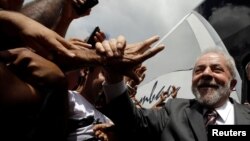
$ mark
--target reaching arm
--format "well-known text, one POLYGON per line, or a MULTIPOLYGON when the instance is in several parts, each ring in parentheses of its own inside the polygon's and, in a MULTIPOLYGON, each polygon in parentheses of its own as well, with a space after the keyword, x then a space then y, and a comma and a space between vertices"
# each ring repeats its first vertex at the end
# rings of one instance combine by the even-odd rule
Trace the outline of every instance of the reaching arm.
POLYGON ((51 54, 51 50, 55 51, 68 56, 73 57, 74 55, 73 53, 68 50, 69 49, 78 49, 74 45, 68 42, 63 38, 53 31, 45 27, 39 23, 19 13, 15 12, 6 11, 2 10, 4 11, 0 11, 0 29, 2 36, 13 38, 22 39, 23 42, 37 52, 38 54, 43 56, 47 58, 52 55, 51 54))

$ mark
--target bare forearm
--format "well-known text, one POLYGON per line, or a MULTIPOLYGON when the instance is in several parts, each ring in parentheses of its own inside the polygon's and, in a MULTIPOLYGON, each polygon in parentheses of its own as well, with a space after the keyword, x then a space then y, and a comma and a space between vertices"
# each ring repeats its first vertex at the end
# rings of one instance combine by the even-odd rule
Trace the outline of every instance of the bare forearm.
POLYGON ((54 59, 53 61, 65 72, 73 70, 82 68, 83 67, 100 66, 102 65, 103 59, 101 56, 96 54, 94 50, 90 50, 86 49, 87 50, 81 49, 83 50, 71 50, 76 56, 72 58, 73 57, 69 57, 65 58, 65 56, 59 54, 55 54, 54 59))
POLYGON ((59 16, 60 18, 61 11, 63 7, 65 0, 36 0, 32 2, 23 7, 20 12, 29 17, 35 20, 49 28, 50 28, 54 27, 57 22, 58 18, 59 16))
POLYGON ((29 22, 33 22, 29 18, 21 14, 16 12, 4 11, 0 11, 0 26, 1 34, 12 36, 13 35, 17 35, 25 26, 30 25, 29 22))

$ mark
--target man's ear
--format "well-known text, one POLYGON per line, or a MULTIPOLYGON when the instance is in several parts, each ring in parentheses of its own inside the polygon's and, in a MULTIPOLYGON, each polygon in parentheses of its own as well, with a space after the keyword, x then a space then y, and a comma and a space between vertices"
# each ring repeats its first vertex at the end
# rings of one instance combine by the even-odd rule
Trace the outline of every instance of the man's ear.
POLYGON ((232 81, 231 79, 230 85, 230 89, 233 90, 234 90, 237 83, 237 81, 238 80, 234 79, 232 81))

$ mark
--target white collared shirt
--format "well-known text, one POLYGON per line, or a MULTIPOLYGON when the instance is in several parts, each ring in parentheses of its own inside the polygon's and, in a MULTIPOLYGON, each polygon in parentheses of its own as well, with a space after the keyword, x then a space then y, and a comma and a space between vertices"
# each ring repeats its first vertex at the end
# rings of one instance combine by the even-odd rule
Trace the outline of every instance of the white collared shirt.
POLYGON ((229 100, 229 98, 225 103, 225 104, 220 107, 215 109, 219 115, 219 116, 216 121, 216 124, 219 125, 234 125, 235 123, 234 111, 234 107, 232 103, 229 100))
MULTIPOLYGON (((113 124, 113 122, 106 116, 99 111, 84 97, 76 91, 72 91, 70 90, 68 91, 69 105, 69 119, 80 120, 84 118, 86 118, 90 116, 93 116, 95 120, 99 119, 99 122, 113 124)), ((90 138, 94 137, 94 133, 93 128, 94 124, 92 123, 91 125, 85 126, 80 127, 71 132, 68 136, 67 141, 79 141, 86 140, 90 138)))

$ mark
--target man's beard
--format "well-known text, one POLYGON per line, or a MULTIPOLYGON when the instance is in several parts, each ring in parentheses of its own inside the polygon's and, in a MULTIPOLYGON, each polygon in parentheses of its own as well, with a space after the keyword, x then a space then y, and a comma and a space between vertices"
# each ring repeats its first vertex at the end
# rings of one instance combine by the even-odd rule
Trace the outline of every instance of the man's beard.
POLYGON ((198 102, 203 105, 207 107, 214 107, 214 105, 215 105, 222 99, 224 98, 222 97, 227 97, 230 92, 230 80, 228 83, 223 86, 218 84, 216 85, 218 85, 218 89, 211 88, 209 88, 213 90, 209 90, 206 94, 202 94, 198 91, 197 86, 193 86, 192 84, 192 91, 198 102))

